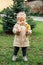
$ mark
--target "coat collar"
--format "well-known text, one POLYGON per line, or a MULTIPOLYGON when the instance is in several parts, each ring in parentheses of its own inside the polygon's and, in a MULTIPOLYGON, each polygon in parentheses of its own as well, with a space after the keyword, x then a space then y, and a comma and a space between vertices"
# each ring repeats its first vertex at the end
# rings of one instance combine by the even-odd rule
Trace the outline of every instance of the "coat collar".
MULTIPOLYGON (((25 22, 24 26, 28 23, 26 22, 25 22)), ((20 25, 18 21, 17 24, 19 24, 20 25)))

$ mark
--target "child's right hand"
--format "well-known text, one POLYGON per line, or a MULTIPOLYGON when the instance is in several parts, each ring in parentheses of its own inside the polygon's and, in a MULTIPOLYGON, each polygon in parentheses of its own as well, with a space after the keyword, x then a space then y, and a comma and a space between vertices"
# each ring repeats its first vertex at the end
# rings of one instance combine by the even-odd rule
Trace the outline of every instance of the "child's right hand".
POLYGON ((21 30, 17 30, 16 34, 19 35, 20 35, 21 30))
POLYGON ((21 31, 22 30, 18 30, 19 34, 21 31))

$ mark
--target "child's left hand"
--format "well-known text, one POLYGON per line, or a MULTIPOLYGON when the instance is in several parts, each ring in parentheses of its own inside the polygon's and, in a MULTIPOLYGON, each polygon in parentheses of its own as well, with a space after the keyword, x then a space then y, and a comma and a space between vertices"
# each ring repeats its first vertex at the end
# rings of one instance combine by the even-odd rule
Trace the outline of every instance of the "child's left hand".
POLYGON ((28 29, 26 29, 26 36, 28 36, 28 29))
POLYGON ((32 34, 32 30, 30 30, 26 29, 26 36, 32 34))
POLYGON ((28 29, 26 29, 26 33, 28 33, 28 29))

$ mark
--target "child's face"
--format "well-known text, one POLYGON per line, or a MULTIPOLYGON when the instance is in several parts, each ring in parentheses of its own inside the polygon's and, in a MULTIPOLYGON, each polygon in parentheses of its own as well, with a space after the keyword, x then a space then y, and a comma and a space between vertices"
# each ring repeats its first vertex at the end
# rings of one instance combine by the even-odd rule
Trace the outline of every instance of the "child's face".
POLYGON ((18 20, 18 21, 22 26, 25 22, 25 19, 27 18, 23 17, 19 17, 18 20))

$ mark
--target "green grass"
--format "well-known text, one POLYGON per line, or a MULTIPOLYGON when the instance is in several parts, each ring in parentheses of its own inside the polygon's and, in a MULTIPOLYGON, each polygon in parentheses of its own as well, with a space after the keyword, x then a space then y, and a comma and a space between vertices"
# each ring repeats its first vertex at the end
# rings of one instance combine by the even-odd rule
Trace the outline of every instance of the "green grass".
MULTIPOLYGON (((24 62, 21 58, 22 54, 22 52, 21 50, 20 52, 21 48, 18 53, 18 57, 16 62, 12 62, 13 50, 13 41, 14 35, 12 35, 0 34, 0 65, 43 65, 43 22, 40 22, 36 21, 36 26, 33 30, 33 33, 30 38, 30 47, 28 47, 27 58, 28 56, 28 62, 24 62)), ((0 33, 2 28, 0 25, 0 33)))

